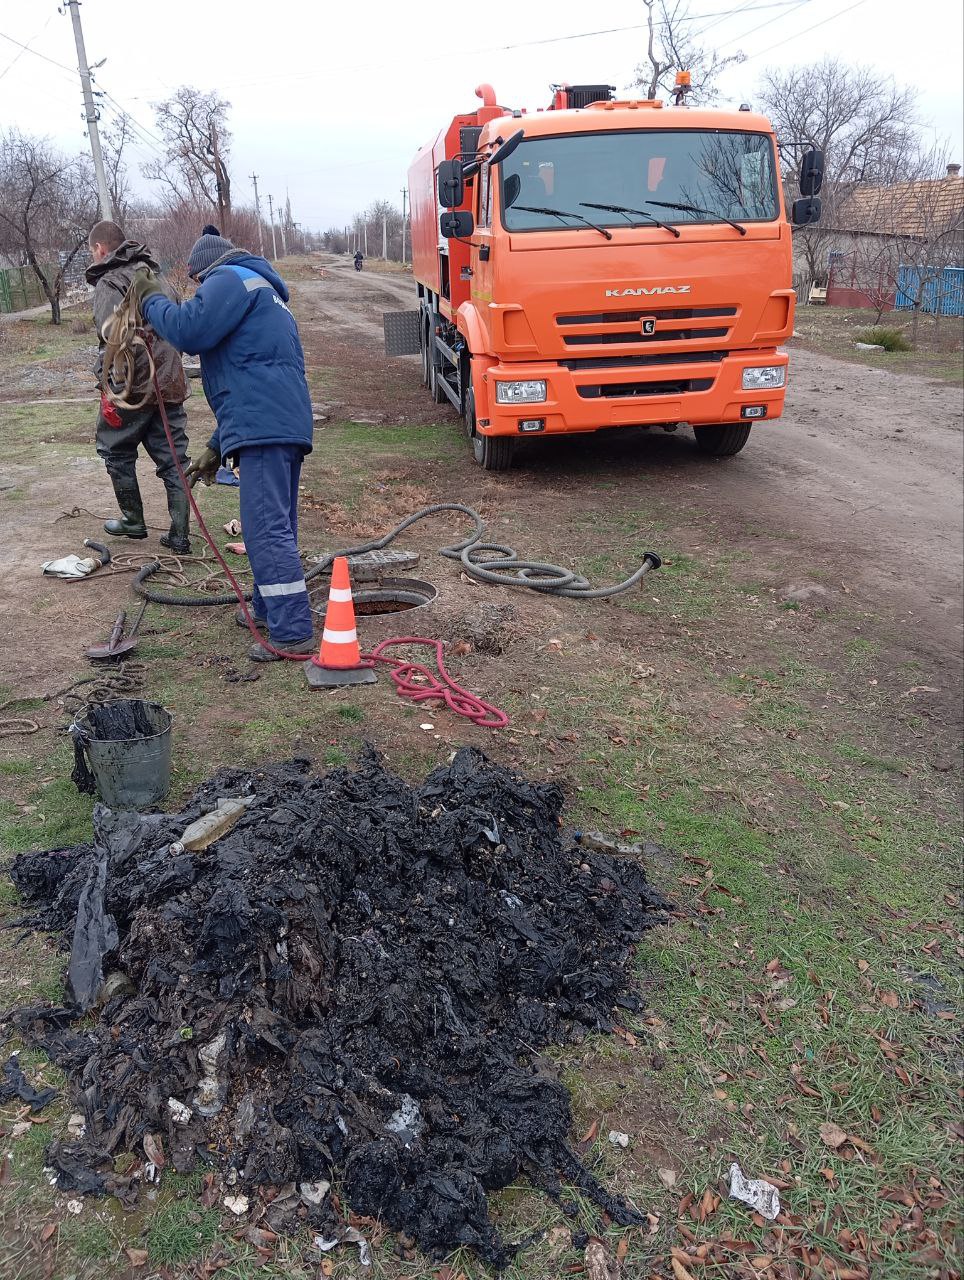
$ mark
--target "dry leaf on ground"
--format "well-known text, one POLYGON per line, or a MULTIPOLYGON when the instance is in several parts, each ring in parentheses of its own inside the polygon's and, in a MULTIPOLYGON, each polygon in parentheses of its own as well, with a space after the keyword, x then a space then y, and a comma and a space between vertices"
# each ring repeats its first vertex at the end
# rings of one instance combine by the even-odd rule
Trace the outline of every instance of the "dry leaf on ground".
POLYGON ((828 1121, 822 1123, 819 1127, 819 1134, 822 1141, 830 1148, 836 1150, 847 1140, 847 1134, 841 1127, 834 1122, 828 1121))

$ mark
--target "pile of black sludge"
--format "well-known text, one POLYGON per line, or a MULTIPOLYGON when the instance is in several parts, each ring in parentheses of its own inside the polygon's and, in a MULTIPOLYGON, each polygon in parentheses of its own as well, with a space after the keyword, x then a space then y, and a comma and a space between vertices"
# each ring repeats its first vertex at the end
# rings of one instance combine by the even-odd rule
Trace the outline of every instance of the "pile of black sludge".
MULTIPOLYGON (((499 1267, 512 1253, 489 1219, 486 1194, 524 1176, 551 1195, 573 1183, 619 1222, 636 1221, 631 1209, 600 1187, 568 1146, 569 1097, 538 1049, 611 1027, 616 1007, 632 1008, 632 945, 661 918, 664 905, 637 860, 584 849, 562 830, 560 789, 532 783, 465 748, 416 789, 390 774, 370 750, 356 767, 316 776, 302 759, 256 771, 224 769, 201 787, 179 815, 119 814, 97 807, 94 844, 18 857, 12 876, 32 911, 25 923, 61 932, 72 945, 68 986, 74 1005, 18 1010, 13 1019, 29 1042, 43 1046, 65 1071, 87 1125, 83 1136, 54 1143, 47 1155, 61 1188, 132 1197, 138 1188, 112 1171, 120 1152, 144 1152, 145 1134, 177 1170, 209 1166, 240 1191, 339 1182, 355 1215, 376 1217, 435 1255, 464 1243, 499 1267), (233 828, 203 852, 186 852, 178 842, 186 827, 226 797, 253 797, 233 828), (76 1014, 90 1002, 93 1018, 78 1024, 76 1014)), ((300 1199, 297 1223, 335 1227, 331 1196, 300 1199)))

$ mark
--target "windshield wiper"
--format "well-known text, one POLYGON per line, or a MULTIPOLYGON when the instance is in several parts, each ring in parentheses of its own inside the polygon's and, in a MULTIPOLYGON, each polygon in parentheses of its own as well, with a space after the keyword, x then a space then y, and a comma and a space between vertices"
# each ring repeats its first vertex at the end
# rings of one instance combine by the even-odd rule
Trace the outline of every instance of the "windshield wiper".
POLYGON ((663 207, 676 210, 691 212, 704 215, 713 219, 725 222, 736 229, 742 235, 747 235, 746 227, 716 211, 706 209, 688 204, 657 201, 648 201, 646 202, 658 207, 663 207))
POLYGON ((559 218, 569 217, 578 219, 610 240, 613 238, 611 232, 593 222, 581 214, 544 207, 521 206, 513 204, 510 208, 533 213, 552 216, 559 218))
POLYGON ((681 233, 674 227, 661 221, 645 210, 622 206, 584 202, 579 202, 585 207, 626 214, 634 214, 648 219, 656 226, 669 231, 678 239, 681 233))

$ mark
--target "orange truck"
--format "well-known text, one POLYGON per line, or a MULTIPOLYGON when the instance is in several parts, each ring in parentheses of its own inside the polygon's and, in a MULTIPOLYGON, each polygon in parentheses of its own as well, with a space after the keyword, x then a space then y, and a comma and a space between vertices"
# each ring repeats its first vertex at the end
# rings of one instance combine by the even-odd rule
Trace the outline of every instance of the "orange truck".
POLYGON ((409 172, 413 269, 419 310, 385 317, 388 354, 421 354, 423 378, 437 403, 451 402, 461 415, 477 461, 485 470, 506 470, 522 437, 598 432, 621 427, 693 428, 698 447, 715 456, 733 455, 745 446, 752 424, 781 416, 789 357, 779 346, 793 331, 791 223, 802 226, 820 217, 821 153, 808 151, 799 170, 801 196, 785 211, 776 139, 768 119, 748 111, 690 109, 684 104, 688 77, 682 72, 672 104, 649 100, 615 101, 610 86, 555 86, 550 108, 532 114, 500 107, 490 85, 475 90, 483 105, 454 119, 415 159, 409 172))

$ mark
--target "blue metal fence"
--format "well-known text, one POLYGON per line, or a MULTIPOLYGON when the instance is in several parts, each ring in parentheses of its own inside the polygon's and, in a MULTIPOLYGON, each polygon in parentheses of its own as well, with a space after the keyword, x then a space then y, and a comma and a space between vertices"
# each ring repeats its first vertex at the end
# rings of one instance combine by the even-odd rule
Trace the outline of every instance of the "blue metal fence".
POLYGON ((964 316, 964 267, 946 268, 934 276, 925 268, 923 288, 921 285, 921 272, 916 268, 901 265, 898 274, 895 310, 913 310, 916 302, 925 313, 952 316, 964 316))

